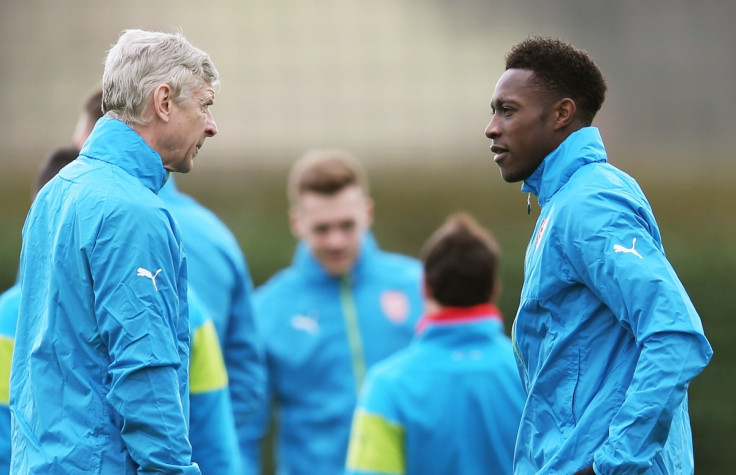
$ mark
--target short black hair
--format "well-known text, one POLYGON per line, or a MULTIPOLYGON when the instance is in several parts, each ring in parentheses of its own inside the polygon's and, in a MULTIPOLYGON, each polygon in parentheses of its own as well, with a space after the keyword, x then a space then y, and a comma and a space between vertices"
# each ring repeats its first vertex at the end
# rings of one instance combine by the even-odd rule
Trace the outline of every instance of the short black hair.
POLYGON ((83 107, 84 111, 88 116, 93 124, 100 118, 103 116, 102 107, 102 88, 97 88, 93 91, 92 91, 86 100, 83 107))
POLYGON ((36 181, 34 185, 33 194, 35 196, 45 184, 49 181, 65 166, 76 159, 79 154, 79 150, 75 147, 64 147, 56 150, 46 159, 40 168, 36 177, 36 181))
POLYGON ((607 84, 599 68, 587 52, 559 39, 543 37, 531 37, 514 46, 505 58, 505 69, 520 69, 529 70, 534 73, 533 81, 543 90, 561 98, 569 97, 574 101, 584 123, 589 126, 604 102, 607 84))
POLYGON ((432 298, 444 307, 466 307, 490 303, 496 294, 498 267, 500 251, 491 233, 483 228, 467 213, 457 213, 450 216, 426 243, 422 252, 425 283, 431 293, 432 298))

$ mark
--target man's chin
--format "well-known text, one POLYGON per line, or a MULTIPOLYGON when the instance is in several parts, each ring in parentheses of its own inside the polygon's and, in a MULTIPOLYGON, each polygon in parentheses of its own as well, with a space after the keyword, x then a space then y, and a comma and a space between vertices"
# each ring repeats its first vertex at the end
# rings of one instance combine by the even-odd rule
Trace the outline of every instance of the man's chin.
POLYGON ((175 166, 165 166, 164 168, 170 172, 181 173, 188 173, 192 170, 193 166, 193 161, 190 160, 188 164, 182 164, 178 166, 174 167, 175 166))
POLYGON ((501 175, 503 180, 508 183, 516 183, 524 180, 523 179, 517 174, 513 172, 506 172, 505 173, 503 169, 501 169, 501 175))
POLYGON ((352 266, 352 262, 328 262, 322 261, 321 263, 326 272, 331 275, 337 277, 343 276, 349 272, 352 266))

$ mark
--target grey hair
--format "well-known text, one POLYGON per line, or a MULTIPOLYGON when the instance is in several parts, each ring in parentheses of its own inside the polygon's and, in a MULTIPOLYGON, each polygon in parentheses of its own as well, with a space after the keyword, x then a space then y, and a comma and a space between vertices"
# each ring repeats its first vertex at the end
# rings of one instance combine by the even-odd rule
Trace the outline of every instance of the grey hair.
POLYGON ((123 30, 117 42, 109 51, 105 60, 102 84, 102 109, 104 114, 122 121, 129 125, 145 125, 147 121, 144 115, 153 92, 160 84, 168 84, 172 90, 172 100, 178 104, 191 98, 193 91, 205 84, 215 87, 219 84, 219 74, 208 54, 189 43, 180 32, 172 34, 134 29, 123 30))

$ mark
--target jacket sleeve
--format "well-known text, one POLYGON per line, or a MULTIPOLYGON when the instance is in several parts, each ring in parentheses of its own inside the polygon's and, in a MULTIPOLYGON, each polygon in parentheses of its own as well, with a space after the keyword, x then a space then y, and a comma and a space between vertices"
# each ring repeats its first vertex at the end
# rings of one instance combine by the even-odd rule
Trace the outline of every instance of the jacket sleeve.
MULTIPOLYGON (((263 462, 262 457, 262 447, 263 441, 268 432, 272 416, 272 410, 274 406, 278 406, 278 387, 272 371, 271 362, 269 361, 268 340, 265 336, 267 332, 265 326, 274 315, 273 303, 264 298, 263 287, 252 293, 255 328, 258 339, 261 343, 263 349, 264 387, 267 394, 257 402, 254 412, 249 416, 247 424, 240 429, 239 435, 241 443, 241 453, 243 457, 243 474, 248 475, 259 475, 262 471, 263 462)), ((276 439, 274 445, 279 444, 276 439)))
POLYGON ((389 384, 369 371, 364 384, 353 418, 347 456, 346 469, 346 475, 402 475, 406 473, 405 466, 404 441, 404 428, 394 413, 393 399, 391 395, 394 385, 389 384))
MULTIPOLYGON (((253 424, 254 413, 258 410, 266 396, 265 366, 262 346, 256 332, 252 299, 253 286, 245 259, 238 249, 239 260, 234 263, 237 280, 234 286, 233 297, 223 349, 229 380, 230 392, 241 454, 254 451, 253 442, 249 436, 249 425, 253 424)), ((243 463, 247 462, 243 454, 243 463)))
POLYGON ((268 431, 271 407, 269 395, 261 400, 249 418, 248 423, 244 426, 240 428, 238 433, 241 451, 243 471, 243 475, 259 475, 262 471, 262 463, 261 450, 262 442, 268 431))
POLYGON ((228 386, 228 378, 216 330, 212 321, 204 312, 203 307, 194 293, 190 290, 189 294, 190 322, 192 337, 190 365, 190 437, 192 448, 192 458, 199 466, 203 474, 224 475, 238 475, 242 474, 241 461, 228 386))
POLYGON ((706 366, 713 352, 705 337, 701 321, 682 284, 664 254, 655 220, 647 203, 633 201, 624 194, 605 192, 585 199, 591 215, 571 217, 568 257, 579 277, 614 314, 621 324, 632 332, 640 356, 622 404, 610 425, 607 439, 594 456, 596 469, 603 473, 643 473, 666 442, 674 413, 684 400, 689 383, 706 366))
POLYGON ((89 264, 95 298, 95 311, 100 334, 109 354, 108 376, 110 388, 106 397, 115 412, 111 417, 120 419, 123 439, 132 459, 139 466, 138 473, 200 474, 198 467, 191 462, 191 448, 188 438, 187 404, 182 404, 186 393, 186 372, 189 343, 185 292, 180 292, 181 250, 165 213, 153 207, 139 206, 135 209, 114 209, 105 215, 89 252, 89 264))

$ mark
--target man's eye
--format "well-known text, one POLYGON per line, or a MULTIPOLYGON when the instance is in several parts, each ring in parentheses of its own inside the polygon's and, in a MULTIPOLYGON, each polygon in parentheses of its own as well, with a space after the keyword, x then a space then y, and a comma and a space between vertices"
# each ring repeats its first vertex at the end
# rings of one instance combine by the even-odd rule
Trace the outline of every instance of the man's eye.
POLYGON ((352 231, 355 227, 355 222, 354 222, 350 221, 352 222, 341 223, 340 228, 344 231, 352 231))

